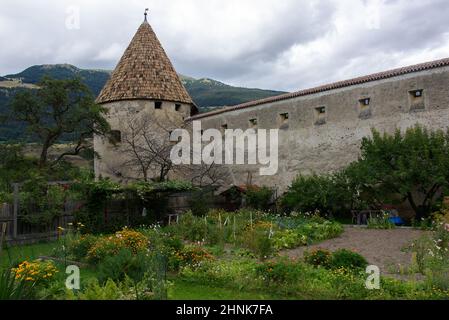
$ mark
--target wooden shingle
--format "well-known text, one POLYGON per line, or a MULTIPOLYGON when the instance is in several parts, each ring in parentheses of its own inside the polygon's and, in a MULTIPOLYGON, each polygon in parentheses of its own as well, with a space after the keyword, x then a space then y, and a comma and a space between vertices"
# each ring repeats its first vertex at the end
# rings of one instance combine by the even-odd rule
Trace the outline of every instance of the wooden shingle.
POLYGON ((139 28, 111 76, 110 80, 106 84, 100 93, 96 101, 101 104, 116 101, 141 99, 170 101, 189 104, 193 104, 192 100, 182 83, 171 62, 153 30, 146 20, 139 28))

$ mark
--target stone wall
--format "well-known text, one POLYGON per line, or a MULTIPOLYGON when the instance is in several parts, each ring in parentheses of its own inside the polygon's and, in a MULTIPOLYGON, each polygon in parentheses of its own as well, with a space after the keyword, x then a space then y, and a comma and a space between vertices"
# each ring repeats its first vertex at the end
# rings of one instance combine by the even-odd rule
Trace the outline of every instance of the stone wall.
POLYGON ((276 176, 259 176, 259 166, 237 165, 229 166, 229 182, 237 185, 247 183, 249 179, 253 184, 275 186, 282 193, 299 173, 327 173, 343 168, 358 158, 360 145, 362 138, 371 134, 371 128, 391 133, 398 128, 404 130, 418 123, 433 129, 447 129, 449 124, 449 67, 444 67, 397 77, 290 99, 204 117, 201 121, 204 130, 211 128, 222 129, 226 126, 230 129, 247 129, 251 127, 250 119, 257 119, 257 128, 266 129, 280 129, 279 138, 279 170, 276 176), (369 105, 365 105, 365 100, 369 98, 369 105), (418 89, 424 91, 415 93, 418 89))

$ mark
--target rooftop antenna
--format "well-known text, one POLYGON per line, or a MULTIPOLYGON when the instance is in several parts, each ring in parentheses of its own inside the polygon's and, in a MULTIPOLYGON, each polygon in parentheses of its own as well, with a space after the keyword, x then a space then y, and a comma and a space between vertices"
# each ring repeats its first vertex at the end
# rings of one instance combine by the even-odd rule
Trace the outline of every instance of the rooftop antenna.
POLYGON ((147 17, 149 9, 150 8, 147 8, 145 9, 144 18, 145 16, 144 21, 147 22, 147 17))

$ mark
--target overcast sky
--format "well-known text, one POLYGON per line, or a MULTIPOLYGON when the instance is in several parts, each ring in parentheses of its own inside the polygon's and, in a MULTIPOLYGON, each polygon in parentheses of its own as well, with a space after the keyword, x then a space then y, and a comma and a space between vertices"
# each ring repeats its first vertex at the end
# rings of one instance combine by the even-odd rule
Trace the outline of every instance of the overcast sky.
POLYGON ((449 57, 449 0, 257 0, 22 0, 0 0, 0 75, 16 73, 34 64, 69 63, 84 68, 113 69, 143 19, 144 8, 150 8, 149 21, 173 62, 178 72, 198 78, 208 77, 234 85, 291 91, 384 70, 440 58, 449 57))

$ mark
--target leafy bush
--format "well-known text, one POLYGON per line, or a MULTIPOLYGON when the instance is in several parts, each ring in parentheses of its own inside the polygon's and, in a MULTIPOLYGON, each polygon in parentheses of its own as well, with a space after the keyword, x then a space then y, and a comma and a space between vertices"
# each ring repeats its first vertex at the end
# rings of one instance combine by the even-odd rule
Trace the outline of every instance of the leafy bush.
POLYGON ((307 236, 299 234, 299 233, 294 230, 286 229, 288 230, 284 230, 276 232, 273 238, 273 245, 276 250, 287 249, 295 248, 307 244, 307 236))
POLYGON ((246 206, 253 209, 265 211, 268 211, 272 202, 273 194, 273 190, 267 187, 258 188, 254 187, 248 187, 246 192, 245 197, 246 206))
POLYGON ((135 281, 140 281, 148 268, 150 256, 146 252, 142 252, 135 254, 129 249, 122 249, 115 255, 106 257, 98 266, 98 278, 101 283, 105 283, 109 279, 116 281, 123 281, 127 277, 129 277, 135 281))
POLYGON ((209 251, 201 247, 195 246, 186 246, 180 251, 175 254, 175 259, 172 263, 175 265, 175 269, 179 269, 179 268, 184 266, 188 266, 192 268, 196 268, 200 267, 202 263, 206 261, 213 260, 214 258, 209 251))
POLYGON ((82 261, 86 259, 87 256, 90 249, 95 245, 98 240, 99 239, 95 236, 91 235, 83 235, 78 238, 68 242, 67 247, 67 251, 70 256, 74 259, 78 261, 82 261))
POLYGON ((209 286, 228 287, 240 289, 254 287, 256 280, 256 276, 255 272, 256 264, 253 259, 234 259, 232 260, 212 260, 206 261, 197 268, 193 268, 188 266, 182 269, 179 275, 182 280, 198 284, 209 286))
POLYGON ((288 259, 283 259, 278 261, 271 261, 259 264, 256 268, 256 274, 262 278, 264 282, 273 283, 282 283, 293 282, 297 280, 301 269, 299 268, 297 263, 288 259))
POLYGON ((107 237, 100 237, 96 242, 89 250, 87 256, 88 261, 95 263, 103 260, 108 257, 113 256, 118 254, 120 250, 124 249, 128 249, 134 254, 136 254, 147 249, 149 245, 148 240, 142 233, 124 228, 123 230, 116 233, 115 235, 107 237))
POLYGON ((396 225, 389 220, 389 214, 384 212, 381 216, 375 217, 368 219, 368 228, 371 229, 392 229, 396 228, 396 225))
POLYGON ((16 277, 13 273, 9 268, 5 268, 0 271, 0 300, 22 300, 29 299, 33 297, 33 292, 32 290, 34 285, 32 283, 31 285, 21 277, 16 277))
POLYGON ((299 175, 292 183, 288 190, 281 199, 281 204, 288 210, 294 210, 302 212, 314 212, 316 209, 323 213, 329 213, 338 214, 347 211, 347 204, 352 203, 353 197, 353 193, 346 177, 341 173, 337 173, 333 175, 318 175, 314 174, 309 176, 299 175))
POLYGON ((186 240, 196 242, 203 241, 205 238, 206 230, 207 226, 204 219, 194 216, 191 211, 189 211, 181 216, 177 225, 174 225, 168 228, 169 232, 173 233, 186 240))
POLYGON ((315 266, 329 267, 331 263, 332 259, 332 254, 330 251, 323 249, 317 249, 310 251, 306 251, 304 254, 304 261, 309 264, 315 266))
POLYGON ((260 259, 264 260, 269 258, 273 255, 274 251, 273 242, 270 236, 270 229, 266 228, 271 225, 269 222, 264 224, 261 222, 254 227, 255 228, 250 228, 243 233, 240 239, 242 246, 250 250, 260 259))
POLYGON ((330 262, 330 267, 337 269, 342 268, 353 269, 364 269, 369 264, 364 257, 357 253, 346 249, 339 249, 332 254, 332 258, 330 262))
POLYGON ((118 300, 123 298, 123 295, 118 285, 112 280, 107 280, 104 285, 100 285, 100 283, 96 279, 88 283, 88 284, 84 290, 75 294, 71 291, 67 291, 67 299, 78 300, 118 300))

